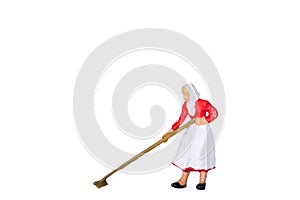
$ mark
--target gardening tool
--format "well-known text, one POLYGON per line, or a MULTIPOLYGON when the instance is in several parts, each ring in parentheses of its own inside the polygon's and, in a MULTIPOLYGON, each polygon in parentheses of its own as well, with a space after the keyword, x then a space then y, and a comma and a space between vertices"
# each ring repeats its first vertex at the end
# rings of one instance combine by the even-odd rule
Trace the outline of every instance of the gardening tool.
POLYGON ((191 120, 184 125, 171 132, 167 132, 161 139, 144 150, 127 161, 115 169, 105 176, 100 180, 93 183, 96 187, 100 188, 104 186, 108 185, 106 179, 116 172, 122 169, 145 154, 158 146, 163 143, 167 142, 169 138, 173 137, 176 134, 186 128, 195 123, 195 118, 191 120))

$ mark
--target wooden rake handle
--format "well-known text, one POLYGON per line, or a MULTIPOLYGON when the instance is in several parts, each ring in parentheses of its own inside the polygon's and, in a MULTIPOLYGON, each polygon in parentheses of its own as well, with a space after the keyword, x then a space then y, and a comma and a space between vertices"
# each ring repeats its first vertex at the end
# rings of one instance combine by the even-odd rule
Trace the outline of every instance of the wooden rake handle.
POLYGON ((184 129, 187 128, 194 123, 195 123, 195 118, 194 118, 182 126, 171 132, 167 132, 164 137, 144 150, 127 161, 121 165, 116 169, 112 171, 101 179, 102 180, 96 181, 93 184, 98 188, 108 185, 106 179, 116 172, 122 169, 142 156, 158 146, 163 143, 168 141, 168 139, 172 137, 184 129))

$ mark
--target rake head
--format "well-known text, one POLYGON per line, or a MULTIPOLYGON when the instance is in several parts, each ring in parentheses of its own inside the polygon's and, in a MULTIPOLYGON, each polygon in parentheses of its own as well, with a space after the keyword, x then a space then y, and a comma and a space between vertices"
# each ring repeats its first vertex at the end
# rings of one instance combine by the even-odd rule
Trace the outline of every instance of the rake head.
POLYGON ((100 188, 109 184, 107 183, 106 179, 107 178, 104 178, 100 180, 93 183, 97 188, 100 188))

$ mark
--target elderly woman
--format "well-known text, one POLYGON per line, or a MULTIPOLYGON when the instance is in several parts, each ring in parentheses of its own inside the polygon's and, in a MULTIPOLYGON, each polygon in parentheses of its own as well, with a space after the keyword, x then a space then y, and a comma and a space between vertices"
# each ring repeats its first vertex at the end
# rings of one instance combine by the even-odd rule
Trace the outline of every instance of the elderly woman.
POLYGON ((210 128, 209 123, 216 119, 218 115, 217 111, 207 100, 199 99, 200 96, 197 90, 193 84, 187 84, 182 87, 182 91, 183 97, 185 101, 182 107, 181 114, 177 122, 175 122, 169 132, 171 132, 179 127, 183 123, 188 115, 191 119, 196 118, 196 124, 191 125, 184 134, 179 147, 176 155, 172 163, 174 165, 182 170, 182 175, 180 179, 176 182, 172 183, 171 186, 175 188, 185 188, 188 177, 191 171, 195 171, 200 172, 200 179, 199 184, 196 185, 196 188, 200 190, 205 190, 207 173, 210 170, 215 168, 215 160, 214 139, 210 128))

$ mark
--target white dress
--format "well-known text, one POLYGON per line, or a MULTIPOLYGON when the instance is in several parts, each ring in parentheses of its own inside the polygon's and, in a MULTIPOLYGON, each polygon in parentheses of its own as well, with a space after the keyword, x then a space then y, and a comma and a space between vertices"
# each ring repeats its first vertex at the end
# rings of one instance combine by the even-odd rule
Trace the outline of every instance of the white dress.
POLYGON ((190 171, 207 171, 215 168, 215 157, 214 140, 212 132, 209 124, 199 126, 193 123, 184 133, 181 142, 176 155, 172 163, 174 165, 187 172, 190 171))

